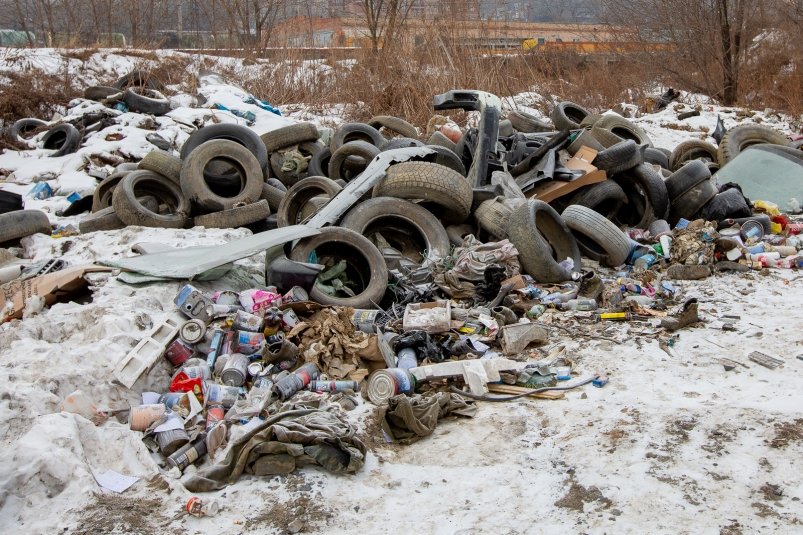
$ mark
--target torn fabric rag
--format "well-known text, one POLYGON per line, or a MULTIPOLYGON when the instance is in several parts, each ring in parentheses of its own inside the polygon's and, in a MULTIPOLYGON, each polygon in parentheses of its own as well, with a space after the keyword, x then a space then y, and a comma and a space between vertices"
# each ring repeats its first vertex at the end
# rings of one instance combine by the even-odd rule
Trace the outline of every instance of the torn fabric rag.
POLYGON ((223 460, 215 464, 201 469, 183 483, 190 492, 203 492, 217 490, 235 482, 244 472, 255 475, 267 475, 286 474, 305 464, 317 464, 334 473, 355 473, 364 465, 367 449, 357 436, 351 425, 341 420, 333 411, 317 409, 301 409, 282 412, 273 416, 257 427, 234 442, 223 460))

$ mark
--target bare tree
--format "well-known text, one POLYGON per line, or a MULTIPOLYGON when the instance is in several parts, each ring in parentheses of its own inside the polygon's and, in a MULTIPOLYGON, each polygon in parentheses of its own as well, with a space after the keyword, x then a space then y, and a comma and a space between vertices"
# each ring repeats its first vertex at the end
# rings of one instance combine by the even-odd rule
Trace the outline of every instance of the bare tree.
POLYGON ((361 0, 359 6, 365 19, 373 54, 378 54, 380 47, 384 49, 390 49, 398 42, 411 11, 417 0, 361 0))
POLYGON ((645 59, 690 89, 718 97, 727 105, 733 105, 738 99, 743 67, 749 59, 748 51, 755 37, 771 28, 769 14, 785 0, 602 0, 607 21, 615 26, 615 30, 623 39, 641 44, 643 50, 650 51, 645 59))
POLYGON ((281 0, 221 0, 221 4, 226 14, 232 29, 237 32, 243 45, 256 49, 266 45, 282 4, 281 0))

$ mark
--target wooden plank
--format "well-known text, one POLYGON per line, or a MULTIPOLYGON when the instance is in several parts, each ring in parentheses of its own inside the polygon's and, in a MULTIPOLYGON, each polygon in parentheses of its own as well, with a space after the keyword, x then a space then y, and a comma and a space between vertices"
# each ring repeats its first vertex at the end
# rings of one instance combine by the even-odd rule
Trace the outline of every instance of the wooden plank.
MULTIPOLYGON (((491 383, 487 385, 490 393, 517 395, 531 390, 532 389, 512 385, 491 383)), ((548 391, 544 392, 531 394, 527 397, 538 399, 544 399, 555 400, 564 398, 564 392, 560 391, 548 391)))

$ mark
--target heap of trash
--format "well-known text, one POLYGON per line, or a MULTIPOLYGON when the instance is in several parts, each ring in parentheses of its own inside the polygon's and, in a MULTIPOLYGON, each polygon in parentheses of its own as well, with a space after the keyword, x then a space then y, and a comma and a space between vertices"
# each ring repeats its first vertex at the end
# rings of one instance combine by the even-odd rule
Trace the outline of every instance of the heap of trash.
MULTIPOLYGON (((56 259, 36 265, 6 253, 0 266, 3 294, 2 322, 21 318, 32 298, 51 304, 85 285, 88 272, 109 271, 120 281, 139 286, 160 281, 181 281, 173 312, 121 357, 112 375, 121 388, 138 390, 137 383, 164 358, 174 371, 161 392, 142 392, 142 403, 127 411, 129 425, 192 493, 219 489, 243 475, 284 474, 311 463, 333 472, 352 473, 363 467, 367 448, 343 414, 366 401, 377 405, 385 439, 409 444, 431 433, 439 419, 449 414, 471 417, 481 400, 559 399, 565 390, 608 383, 606 370, 579 370, 567 354, 544 354, 537 349, 556 336, 603 336, 611 322, 638 322, 670 347, 678 330, 698 322, 696 299, 686 299, 680 281, 704 279, 718 272, 800 268, 803 263, 799 199, 803 201, 803 151, 781 133, 760 124, 716 129, 717 146, 692 138, 670 151, 656 148, 643 129, 619 114, 596 115, 569 101, 555 106, 549 121, 516 110, 503 112, 499 97, 481 91, 457 90, 434 96, 434 114, 424 133, 398 117, 382 116, 329 129, 298 122, 259 135, 246 124, 255 118, 241 110, 222 108, 246 122, 187 125, 191 132, 179 147, 153 132, 146 137, 155 148, 138 161, 92 164, 97 184, 92 195, 74 195, 63 215, 80 215, 79 226, 53 229, 45 212, 23 209, 23 197, 3 192, 0 239, 6 247, 34 233, 61 236, 116 230, 131 226, 171 228, 249 228, 253 235, 215 247, 134 246, 135 255, 77 267, 56 259), (241 259, 263 254, 266 269, 261 286, 201 291, 196 281, 213 286, 241 259), (476 126, 462 130, 444 113, 452 109, 476 112, 476 126)), ((58 125, 28 118, 14 124, 7 134, 17 142, 68 154, 130 110, 159 117, 172 110, 157 79, 135 71, 112 87, 88 87, 85 97, 103 105, 58 125)), ((109 417, 77 395, 63 406, 99 422, 109 417)), ((33 199, 53 195, 41 181, 31 191, 33 199)), ((278 114, 269 104, 248 96, 244 102, 278 114)))

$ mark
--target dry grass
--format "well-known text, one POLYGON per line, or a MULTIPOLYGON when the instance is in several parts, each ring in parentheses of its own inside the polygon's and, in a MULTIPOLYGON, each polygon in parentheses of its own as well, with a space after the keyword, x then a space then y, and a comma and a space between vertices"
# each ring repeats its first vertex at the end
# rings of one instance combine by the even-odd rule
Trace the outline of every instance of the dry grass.
MULTIPOLYGON (((647 110, 647 98, 659 83, 689 90, 675 83, 653 59, 651 69, 645 68, 650 58, 600 56, 550 52, 497 56, 485 55, 484 50, 446 45, 438 40, 414 48, 381 51, 376 58, 367 49, 348 61, 334 51, 322 59, 308 60, 295 50, 271 51, 269 59, 254 51, 239 51, 241 67, 224 67, 204 56, 158 55, 154 51, 138 49, 113 50, 117 53, 139 58, 137 68, 148 71, 168 85, 177 85, 189 93, 197 90, 194 72, 212 68, 256 96, 275 105, 302 103, 313 108, 324 108, 333 104, 345 104, 346 119, 361 121, 375 115, 396 115, 423 129, 433 113, 432 100, 434 95, 453 89, 474 89, 488 91, 503 98, 530 91, 546 97, 525 99, 526 104, 547 114, 558 100, 571 100, 597 113, 621 102, 637 103, 647 110)), ((72 98, 81 95, 83 87, 75 87, 66 75, 45 76, 37 71, 8 75, 12 83, 0 85, 0 119, 7 123, 22 117, 48 118, 72 98)), ((767 107, 796 114, 803 113, 803 85, 800 71, 789 66, 801 63, 790 53, 764 56, 751 64, 745 76, 743 104, 758 109, 767 107)), ((85 60, 98 49, 85 48, 66 51, 68 57, 85 60)), ((458 122, 466 118, 463 112, 451 112, 458 122)), ((115 80, 101 81, 108 86, 115 80)))
MULTIPOLYGON (((528 55, 486 56, 481 51, 467 48, 433 51, 424 47, 418 50, 409 50, 373 58, 368 51, 353 61, 343 61, 332 57, 312 62, 290 55, 263 68, 270 74, 254 76, 243 70, 223 73, 236 79, 249 91, 275 104, 304 103, 311 106, 324 106, 337 103, 346 105, 346 112, 350 120, 365 120, 375 115, 397 115, 420 127, 424 127, 434 111, 432 107, 432 96, 453 89, 473 89, 487 91, 504 98, 528 91, 549 95, 560 95, 561 99, 575 101, 594 110, 606 109, 622 101, 640 101, 647 81, 640 78, 637 69, 598 58, 589 58, 576 55, 528 55)), ((549 99, 527 103, 547 114, 555 102, 549 99)))
POLYGON ((2 76, 8 81, 0 84, 0 119, 5 124, 9 124, 17 119, 29 117, 40 118, 49 118, 57 111, 64 108, 70 100, 81 94, 81 89, 72 85, 69 78, 58 75, 45 75, 41 71, 34 70, 21 73, 7 73, 2 76))

